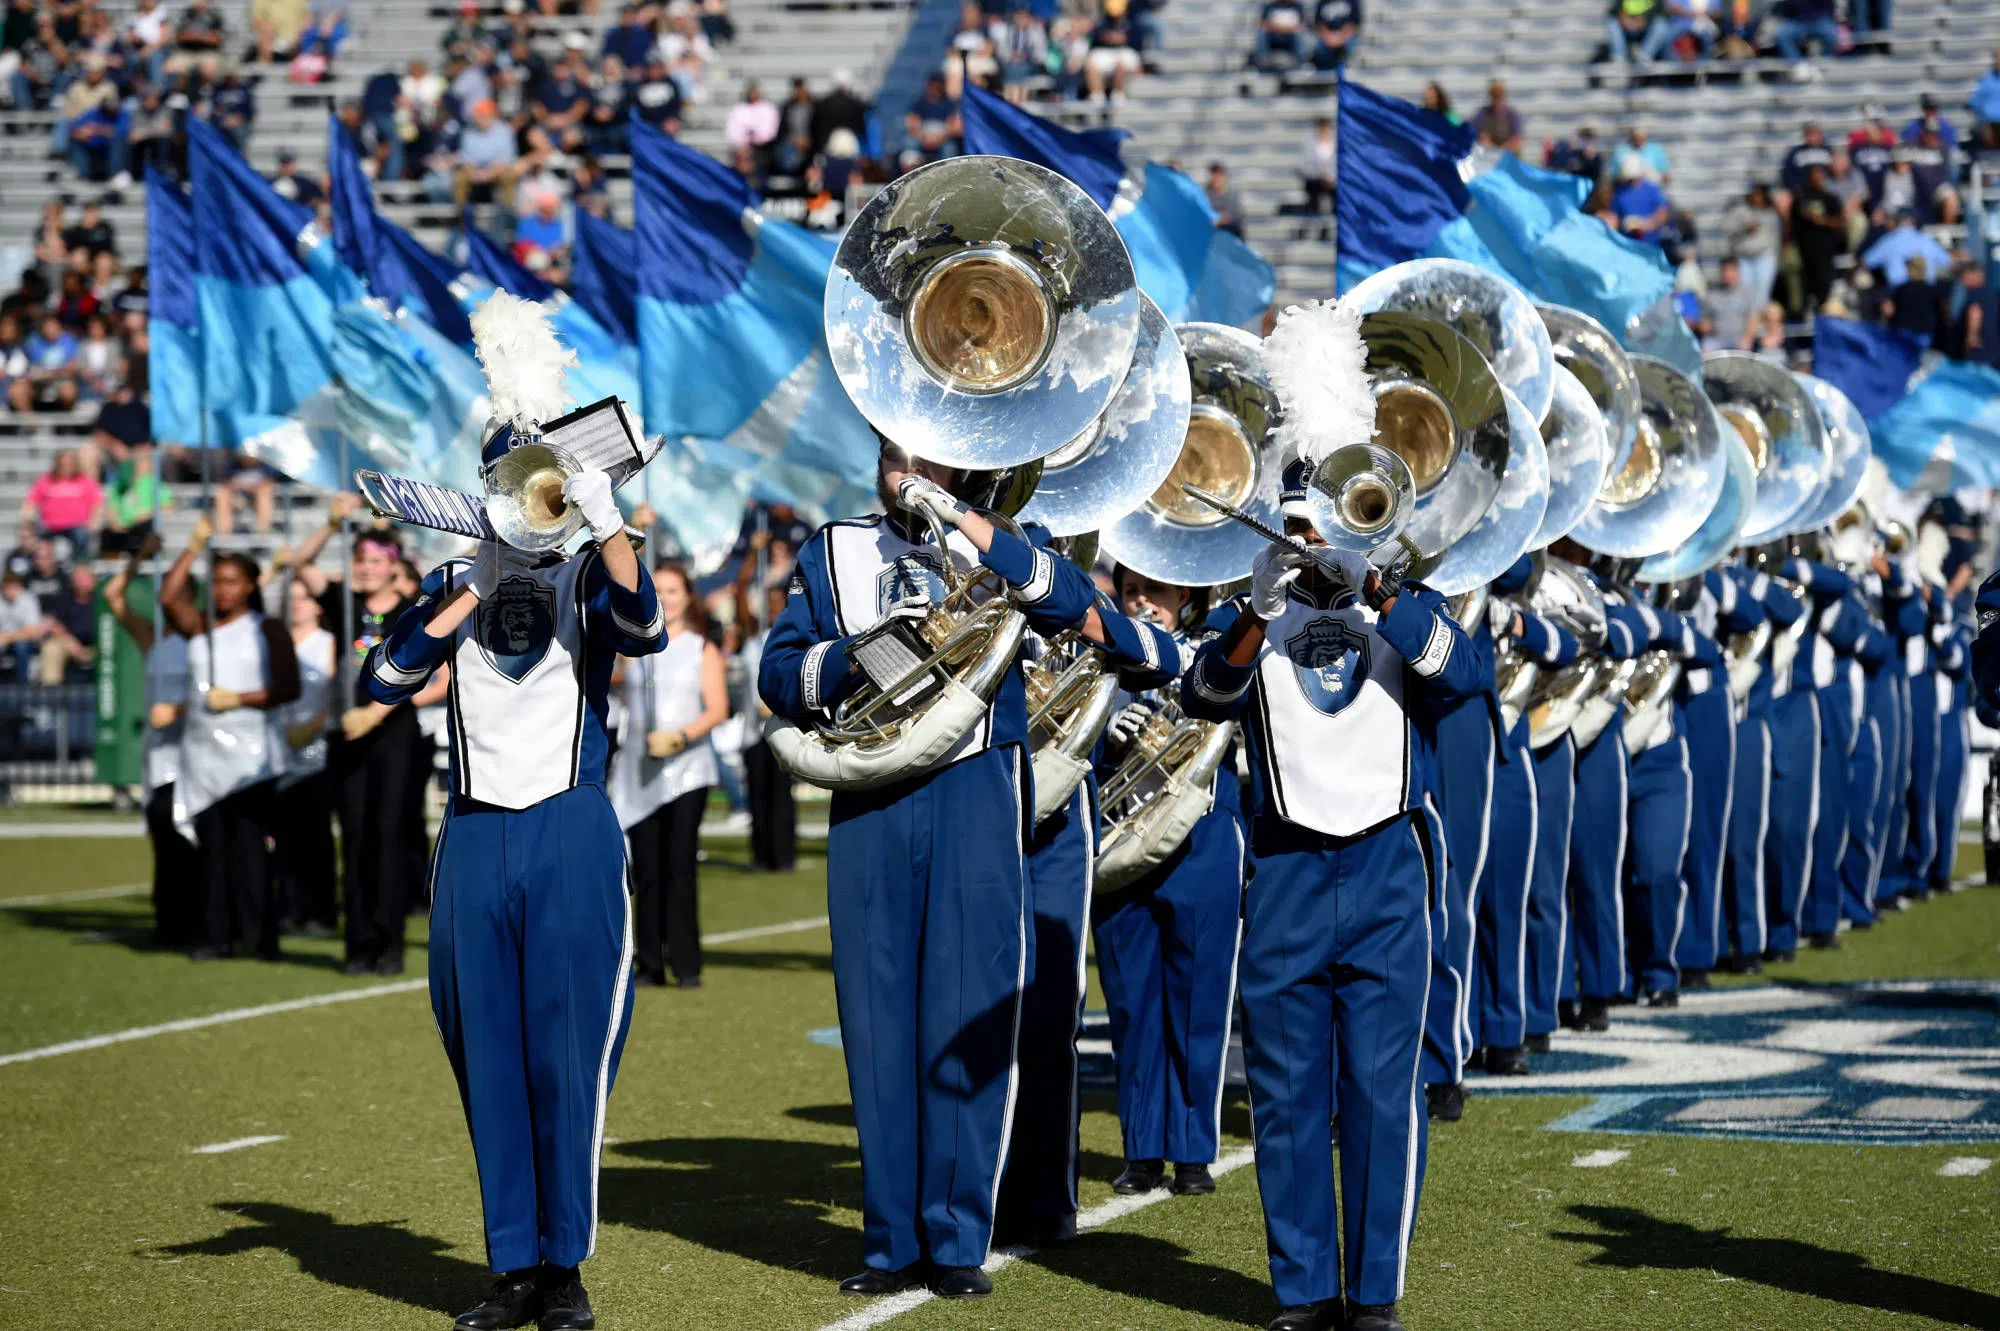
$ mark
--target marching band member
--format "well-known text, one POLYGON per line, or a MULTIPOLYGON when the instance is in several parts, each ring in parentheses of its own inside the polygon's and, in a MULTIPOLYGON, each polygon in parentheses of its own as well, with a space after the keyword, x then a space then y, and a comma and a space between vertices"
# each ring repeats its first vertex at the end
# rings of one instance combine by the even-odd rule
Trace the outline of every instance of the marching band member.
MULTIPOLYGON (((1009 1151, 996 1204, 996 1229, 1002 1241, 1044 1246, 1069 1241, 1076 1233, 1080 1114, 1076 1041, 1085 998, 1086 948, 1100 820, 1095 777, 1088 773, 1064 806, 1042 819, 1032 832, 1025 864, 1029 922, 1025 984, 1021 1000, 1017 1060, 1019 1079, 1009 1151)), ((1085 622, 1084 634, 1134 690, 1156 689, 1177 678, 1183 665, 1178 643, 1165 629, 1121 615, 1104 594, 1093 589, 1093 607, 1085 622)))
POLYGON ((1575 740, 1566 727, 1561 737, 1530 752, 1537 812, 1537 836, 1529 887, 1527 913, 1527 979, 1524 1003, 1528 1052, 1545 1053, 1560 1022, 1559 1003, 1566 974, 1571 970, 1568 886, 1574 814, 1576 751, 1575 740))
MULTIPOLYGON (((1528 718, 1524 713, 1506 730, 1496 694, 1490 695, 1497 740, 1489 835, 1481 877, 1474 892, 1477 945, 1470 1001, 1473 1047, 1484 1049, 1484 1067, 1490 1075, 1520 1075, 1530 1071, 1526 1055, 1530 1032, 1527 1007, 1530 897, 1541 832, 1538 786, 1532 767, 1528 718)), ((1533 567, 1531 556, 1525 556, 1492 584, 1487 616, 1468 635, 1476 642, 1482 634, 1490 644, 1497 635, 1512 637, 1516 649, 1545 668, 1556 669, 1574 660, 1578 649, 1573 637, 1543 617, 1525 611, 1502 599, 1525 587, 1533 567)))
POLYGON ((1788 560, 1787 568, 1815 603, 1810 670, 1820 718, 1817 815, 1812 835, 1811 864, 1806 893, 1797 917, 1797 930, 1814 949, 1836 949, 1843 888, 1840 864, 1850 827, 1849 764, 1853 758, 1858 714, 1854 658, 1865 649, 1874 669, 1888 652, 1887 639, 1876 634, 1854 580, 1841 570, 1809 560, 1788 560))
MULTIPOLYGON (((1871 926, 1879 910, 1903 890, 1905 839, 1910 832, 1907 800, 1917 729, 1910 705, 1913 684, 1909 662, 1916 657, 1918 671, 1928 671, 1927 609, 1904 571, 1876 550, 1862 564, 1859 577, 1860 601, 1882 654, 1858 654, 1847 672, 1852 682, 1858 673, 1855 749, 1850 764, 1848 845, 1842 859, 1841 919, 1860 929, 1871 926)), ((1929 693, 1926 703, 1934 718, 1935 696, 1929 693)))
MULTIPOLYGON (((1601 1032, 1609 1029, 1608 1005, 1628 989, 1623 895, 1620 887, 1627 851, 1627 759, 1620 724, 1615 720, 1576 754, 1568 875, 1570 952, 1576 957, 1573 968, 1566 963, 1561 977, 1559 1017, 1575 1029, 1601 1032)), ((1591 552, 1566 537, 1550 547, 1551 554, 1571 562, 1605 596, 1606 640, 1601 649, 1610 660, 1626 660, 1642 655, 1651 639, 1646 621, 1621 595, 1609 590, 1589 567, 1591 552)))
POLYGON ((1725 860, 1723 915, 1727 946, 1718 963, 1736 975, 1761 973, 1768 940, 1767 889, 1767 840, 1771 828, 1773 784, 1775 765, 1772 713, 1776 690, 1789 683, 1789 670, 1781 680, 1771 657, 1778 638, 1806 612, 1803 598, 1766 574, 1739 564, 1729 570, 1744 597, 1773 624, 1773 645, 1765 648, 1736 725, 1736 750, 1725 860))
POLYGON ((1795 957, 1803 908, 1814 866, 1814 836, 1820 814, 1820 764, 1822 717, 1815 676, 1819 600, 1808 588, 1808 580, 1821 566, 1790 556, 1780 566, 1780 574, 1796 592, 1803 615, 1811 617, 1788 669, 1774 671, 1770 719, 1771 759, 1768 830, 1765 840, 1766 942, 1764 962, 1791 962, 1795 957))
MULTIPOLYGON (((1691 775, 1689 832, 1682 870, 1687 907, 1675 955, 1682 989, 1704 988, 1722 953, 1723 873, 1726 842, 1731 822, 1739 730, 1727 670, 1719 664, 1712 669, 1687 671, 1678 687, 1676 706, 1684 726, 1691 775)), ((1751 631, 1765 619, 1761 605, 1742 591, 1734 577, 1718 568, 1704 572, 1691 614, 1696 632, 1718 641, 1751 631)))
MULTIPOLYGON (((568 476, 561 494, 584 518, 592 541, 579 556, 534 555, 489 541, 470 559, 447 560, 424 579, 418 599, 371 654, 364 678, 369 696, 389 706, 408 700, 447 661, 451 667, 449 741, 452 794, 433 858, 429 969, 433 1012, 461 1092, 479 1177, 493 1290, 456 1322, 471 1331, 537 1324, 546 1331, 596 1325, 578 1270, 596 1246, 598 1162, 606 1107, 627 1032, 633 938, 622 829, 606 791, 608 694, 615 658, 655 654, 666 640, 658 598, 627 538, 607 474, 587 470, 568 476)), ((499 423, 481 452, 486 467, 567 408, 560 369, 571 360, 536 307, 499 292, 471 320, 499 423)))
POLYGON ((664 650, 626 664, 622 678, 627 733, 611 765, 609 793, 629 843, 635 920, 634 983, 664 986, 670 971, 678 988, 699 987, 702 961, 697 888, 701 822, 710 790, 721 780, 711 734, 728 717, 726 667, 721 650, 705 636, 706 621, 684 566, 662 559, 651 574, 668 638, 664 650))
POLYGON ((1904 628, 1912 630, 1897 643, 1902 686, 1907 696, 1908 757, 1906 782, 1890 793, 1896 804, 1897 829, 1902 833, 1900 846, 1884 845, 1885 856, 1894 848, 1901 852, 1893 862, 1885 861, 1873 903, 1878 910, 1928 889, 1931 863, 1939 849, 1934 809, 1939 793, 1939 664, 1934 632, 1941 623, 1949 623, 1950 607, 1943 587, 1918 578, 1900 607, 1885 603, 1886 626, 1894 637, 1904 628))
POLYGON ((1954 876, 1961 815, 1970 768, 1969 701, 1967 669, 1970 641, 1969 592, 1963 585, 1971 575, 1969 562, 1953 572, 1943 590, 1948 620, 1936 628, 1940 725, 1938 794, 1934 814, 1937 853, 1931 864, 1928 879, 1919 889, 1918 896, 1956 890, 1954 876), (1952 595, 1952 583, 1961 584, 1959 594, 1952 595))
MULTIPOLYGON (((1165 1164, 1175 1165, 1171 1188, 1181 1194, 1213 1191, 1209 1169, 1219 1151, 1221 1105, 1238 960, 1242 895, 1248 848, 1233 759, 1225 759, 1212 780, 1212 805, 1166 862, 1114 893, 1099 892, 1092 905, 1092 926, 1098 969, 1110 1022, 1126 1168, 1113 1187, 1124 1196, 1150 1191, 1165 1182, 1165 1164)), ((1170 630, 1177 649, 1190 653, 1187 627, 1204 616, 1206 592, 1154 580, 1122 566, 1113 575, 1127 615, 1170 630)), ((1115 756, 1158 707, 1159 694, 1138 690, 1107 727, 1106 751, 1115 756)))
MULTIPOLYGON (((1684 923, 1687 890, 1683 867, 1690 835, 1692 782, 1686 723, 1681 702, 1671 701, 1658 731, 1629 757, 1628 849, 1626 891, 1628 902, 1626 916, 1632 995, 1649 1007, 1677 1006, 1680 979, 1676 956, 1684 923)), ((1680 658, 1684 673, 1705 675, 1723 663, 1716 640, 1697 630, 1687 616, 1634 600, 1633 605, 1647 625, 1649 650, 1663 649, 1680 658)))
MULTIPOLYGON (((833 794, 828 838, 829 902, 837 999, 861 1151, 865 1269, 840 1285, 849 1295, 885 1295, 926 1281, 946 1297, 977 1297, 992 1290, 984 1271, 1016 1087, 1016 1040, 1027 961, 1028 904, 1023 859, 1033 801, 1028 768, 1024 685, 1017 665, 1009 671, 985 718, 937 768, 890 785, 833 794)), ((786 607, 770 634, 760 665, 760 694, 775 715, 803 721, 840 702, 863 681, 849 642, 885 617, 921 619, 941 593, 940 558, 988 569, 1005 582, 1032 629, 1049 637, 1084 620, 1093 609, 1091 580, 1075 565, 1045 549, 1046 532, 1030 526, 1027 540, 1002 530, 973 506, 991 500, 995 475, 963 472, 914 458, 884 437, 878 467, 878 495, 889 514, 830 523, 801 547, 786 607), (946 526, 948 550, 935 550, 921 508, 946 526)))

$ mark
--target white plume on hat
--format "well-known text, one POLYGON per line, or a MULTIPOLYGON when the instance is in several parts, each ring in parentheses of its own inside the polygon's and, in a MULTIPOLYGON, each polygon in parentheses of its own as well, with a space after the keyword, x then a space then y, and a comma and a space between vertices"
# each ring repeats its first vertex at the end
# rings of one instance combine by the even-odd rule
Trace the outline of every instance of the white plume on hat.
POLYGON ((578 363, 575 351, 560 344, 544 307, 536 301, 520 299, 503 290, 495 290, 469 318, 476 354, 485 372, 494 417, 528 430, 564 415, 574 404, 566 386, 566 369, 578 363))
POLYGON ((1360 334, 1361 314, 1341 301, 1321 300, 1286 308, 1263 345, 1268 373, 1285 415, 1275 434, 1278 443, 1294 455, 1316 464, 1338 447, 1371 441, 1375 433, 1376 405, 1365 364, 1367 351, 1360 334))

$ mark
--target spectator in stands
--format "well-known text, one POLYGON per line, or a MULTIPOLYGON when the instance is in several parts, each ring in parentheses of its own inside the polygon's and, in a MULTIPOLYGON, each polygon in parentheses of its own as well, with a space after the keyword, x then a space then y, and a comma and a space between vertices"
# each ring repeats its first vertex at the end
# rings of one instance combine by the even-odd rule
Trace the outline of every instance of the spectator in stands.
POLYGON ((860 169, 860 144, 854 132, 843 126, 833 131, 817 163, 820 167, 824 186, 834 198, 844 200, 850 182, 860 169))
POLYGON ((1940 142, 1949 151, 1955 153, 1959 144, 1959 135, 1954 125, 1942 113, 1936 97, 1928 91, 1919 97, 1919 114, 1903 127, 1899 138, 1906 144, 1918 143, 1927 129, 1936 133, 1940 142))
POLYGON ((961 98, 964 80, 969 79, 978 86, 985 87, 999 74, 999 64, 992 35, 978 0, 965 0, 961 5, 958 27, 947 42, 947 55, 943 67, 948 93, 961 98))
POLYGON ((0 648, 5 654, 0 661, 11 664, 13 680, 26 684, 33 676, 40 643, 47 635, 47 623, 38 599, 27 590, 22 574, 9 566, 0 576, 0 648))
POLYGON ((1605 22, 1606 38, 1605 57, 1609 62, 1655 61, 1666 40, 1666 27, 1659 0, 1612 0, 1605 22))
POLYGON ((814 102, 804 77, 793 77, 790 95, 780 113, 780 135, 776 151, 776 164, 779 171, 788 175, 800 173, 812 157, 811 123, 814 111, 814 102))
POLYGON ((305 0, 251 0, 248 11, 248 20, 253 34, 253 57, 258 63, 269 64, 281 58, 288 59, 296 54, 300 38, 308 22, 305 0))
POLYGON ((812 126, 813 147, 816 154, 827 151, 831 136, 837 129, 847 129, 853 136, 858 144, 867 134, 871 104, 854 91, 852 73, 845 69, 838 69, 833 74, 834 89, 816 101, 812 126))
POLYGON ((588 150, 593 153, 623 153, 630 149, 630 120, 634 87, 628 82, 625 67, 616 55, 603 57, 590 93, 588 112, 582 127, 588 150))
POLYGON ((25 542, 26 549, 13 552, 8 557, 8 567, 18 572, 24 579, 27 592, 36 598, 38 605, 45 605, 59 593, 67 576, 67 570, 54 543, 47 539, 32 537, 31 532, 25 542))
POLYGON ((163 0, 139 0, 133 12, 126 20, 124 31, 135 71, 151 84, 159 80, 171 43, 173 32, 163 0))
POLYGON ((50 687, 87 677, 86 673, 94 660, 97 637, 96 588, 94 574, 86 562, 72 566, 58 593, 42 601, 46 630, 40 646, 39 679, 44 686, 50 687))
POLYGON ((763 194, 766 184, 766 174, 754 150, 746 145, 732 149, 730 166, 746 183, 753 193, 763 194))
POLYGON ((2000 49, 1993 54, 1993 66, 1977 83, 1966 104, 1973 114, 1974 137, 1988 148, 2000 147, 2000 135, 1994 132, 1996 127, 2000 127, 2000 49))
POLYGON ((96 310, 97 301, 90 289, 85 271, 76 265, 87 263, 87 256, 81 251, 72 252, 71 267, 63 273, 61 290, 54 312, 66 330, 77 328, 96 310))
POLYGON ((1708 326, 1702 338, 1703 350, 1733 350, 1746 347, 1751 340, 1751 321, 1765 303, 1765 297, 1752 289, 1743 280, 1740 260, 1727 256, 1720 263, 1718 282, 1706 292, 1702 306, 1708 326))
POLYGON ((75 365, 77 338, 65 329, 59 316, 51 311, 43 316, 37 332, 29 336, 24 347, 28 368, 28 374, 10 389, 10 403, 16 411, 45 410, 70 410, 76 405, 79 390, 75 365))
POLYGON ((555 253, 568 245, 568 239, 560 194, 546 188, 536 188, 530 197, 530 207, 518 216, 512 249, 515 257, 525 264, 530 263, 531 255, 540 254, 543 267, 555 253))
POLYGON ((1781 184, 1789 194, 1796 195, 1804 190, 1808 171, 1814 167, 1830 167, 1832 160, 1832 150, 1827 144, 1822 126, 1816 121, 1808 121, 1803 125, 1801 142, 1789 149, 1783 160, 1780 173, 1781 184))
POLYGON ((1316 42, 1312 55, 1313 68, 1323 71, 1332 71, 1343 66, 1357 45, 1363 20, 1362 0, 1318 0, 1314 10, 1314 26, 1316 42))
POLYGON ((1243 208, 1240 194, 1230 181, 1227 166, 1219 160, 1209 163, 1205 193, 1214 213, 1217 228, 1243 239, 1243 208))
POLYGON ((315 207, 324 195, 317 180, 299 172, 296 154, 291 148, 283 148, 278 155, 276 172, 270 179, 271 186, 279 195, 305 207, 315 207))
POLYGON ((1847 144, 1849 152, 1855 166, 1869 183, 1872 203, 1880 204, 1884 178, 1890 169, 1898 137, 1888 122, 1888 112, 1878 103, 1868 103, 1863 110, 1864 123, 1849 133, 1847 144))
POLYGON ((1891 26, 1891 0, 1849 0, 1849 22, 1857 48, 1865 42, 1873 45, 1873 39, 1880 37, 1885 38, 1891 26))
POLYGON ((1880 274, 1886 285, 1892 290, 1908 280, 1911 259, 1922 259, 1926 271, 1945 271, 1950 263, 1950 256, 1936 241, 1919 229, 1913 212, 1906 210, 1896 216, 1894 228, 1874 242, 1859 258, 1863 266, 1880 274))
POLYGON ((616 57, 627 67, 641 67, 647 62, 656 39, 639 5, 628 3, 620 7, 618 24, 605 31, 599 55, 616 57))
POLYGON ((780 114, 777 107, 763 98, 759 84, 753 81, 745 85, 742 99, 728 111, 724 124, 724 139, 735 149, 749 149, 762 167, 767 165, 771 156, 771 147, 779 134, 780 114))
POLYGON ((210 0, 188 0, 188 5, 175 26, 174 35, 175 53, 166 60, 164 68, 167 73, 194 72, 205 82, 213 82, 219 73, 226 36, 226 25, 221 15, 215 11, 210 0))
POLYGON ((461 132, 457 148, 453 190, 453 201, 461 206, 469 202, 491 202, 499 190, 510 181, 517 156, 516 137, 513 127, 499 120, 496 107, 491 101, 472 107, 471 122, 461 132))
MULTIPOLYGON (((1306 198, 1306 212, 1311 216, 1329 217, 1334 213, 1336 186, 1334 128, 1332 118, 1323 116, 1316 119, 1314 134, 1305 147, 1301 163, 1301 175, 1306 198)), ((1331 235, 1328 224, 1321 222, 1318 239, 1327 240, 1331 235)))
POLYGON ((724 45, 734 43, 737 30, 729 13, 727 0, 702 0, 699 21, 701 31, 713 44, 724 45))
POLYGON ((321 77, 330 70, 331 63, 349 33, 344 0, 308 0, 308 23, 297 42, 300 57, 318 57, 322 63, 317 67, 321 77))
POLYGON ((1670 161, 1666 152, 1657 142, 1651 140, 1649 129, 1643 124, 1635 123, 1628 131, 1626 139, 1613 150, 1608 169, 1614 179, 1622 179, 1625 163, 1636 158, 1642 165, 1644 175, 1664 187, 1669 183, 1671 175, 1670 161))
POLYGON ((1306 28, 1307 0, 1265 0, 1260 13, 1259 28, 1251 58, 1253 67, 1269 72, 1282 72, 1301 65, 1310 55, 1306 28))
POLYGON ((67 543, 73 557, 87 557, 92 543, 92 533, 103 524, 104 493, 98 480, 83 470, 76 449, 66 448, 57 451, 47 472, 35 480, 24 498, 21 515, 24 530, 31 527, 40 539, 67 543))
POLYGON ((1957 359, 1990 365, 2000 365, 2000 296, 1988 278, 1984 264, 1969 256, 1957 260, 1956 271, 1960 292, 1958 310, 1951 320, 1944 343, 1946 353, 1957 359))
MULTIPOLYGON (((481 46, 493 44, 493 35, 481 18, 481 0, 460 0, 457 9, 457 16, 440 37, 440 49, 447 57, 457 55, 472 59, 481 46)), ((649 31, 646 39, 649 47, 652 39, 649 31)), ((607 50, 610 37, 607 33, 607 50)))
POLYGON ((684 100, 697 104, 707 101, 708 68, 714 57, 711 41, 699 24, 696 7, 688 0, 675 0, 668 8, 668 31, 661 36, 659 52, 680 89, 684 100))
POLYGON ((1928 346, 1936 340, 1947 324, 1949 291, 1947 285, 1931 281, 1929 265, 1923 256, 1913 255, 1907 260, 1905 279, 1890 289, 1881 306, 1882 317, 1889 327, 1898 330, 1928 346))
POLYGON ((1644 163, 1636 157, 1628 157, 1618 173, 1619 184, 1612 196, 1612 207, 1617 217, 1618 230, 1634 239, 1651 244, 1662 244, 1662 233, 1672 214, 1668 198, 1659 185, 1648 177, 1644 163))
POLYGON ((1921 129, 1916 142, 1902 144, 1895 150, 1894 159, 1897 164, 1907 164, 1913 199, 1913 209, 1921 225, 1955 225, 1960 221, 1961 205, 1954 181, 1954 170, 1951 150, 1943 143, 1938 127, 1927 124, 1921 129))
POLYGON ((64 227, 61 232, 63 243, 68 251, 82 250, 93 255, 106 252, 115 253, 117 248, 115 227, 103 215, 101 203, 95 199, 84 202, 75 224, 64 227))
POLYGON ((57 36, 53 17, 45 12, 36 16, 36 32, 20 48, 20 67, 14 78, 15 105, 25 108, 44 108, 69 83, 74 74, 74 58, 69 48, 57 36))
POLYGON ((1793 240, 1799 252, 1807 311, 1817 311, 1832 290, 1838 257, 1848 252, 1847 232, 1840 200, 1827 187, 1828 168, 1822 164, 1807 169, 1804 186, 1795 199, 1792 212, 1793 240))
POLYGON ((1522 137, 1522 119, 1509 103, 1506 86, 1501 80, 1494 80, 1489 85, 1489 100, 1472 119, 1472 127, 1479 141, 1491 147, 1519 153, 1522 137))
POLYGON ((210 96, 210 123, 223 132, 240 152, 246 151, 256 111, 253 91, 234 68, 225 71, 220 83, 210 96))
POLYGON ((1442 118, 1454 126, 1462 124, 1462 119, 1453 108, 1449 95, 1439 82, 1434 80, 1426 84, 1420 100, 1422 108, 1442 118))
POLYGON ((32 410, 32 398, 21 398, 19 386, 27 382, 28 368, 25 338, 21 330, 21 316, 14 312, 0 313, 0 391, 4 391, 7 404, 16 411, 32 410))
POLYGON ((1826 187, 1841 202, 1841 215, 1846 232, 1848 252, 1858 252, 1870 229, 1870 190, 1866 178, 1853 166, 1851 156, 1844 147, 1834 147, 1827 170, 1826 187))
POLYGON ((1103 10, 1090 34, 1090 47, 1084 69, 1084 85, 1090 101, 1123 103, 1127 81, 1140 72, 1143 64, 1138 48, 1137 34, 1128 14, 1129 0, 1102 0, 1103 10))
POLYGON ((550 70, 538 88, 530 111, 534 124, 544 130, 552 143, 565 151, 580 151, 585 143, 584 122, 590 109, 589 71, 585 56, 586 40, 582 34, 573 32, 565 37, 565 54, 550 70))
POLYGON ((1047 75, 1050 49, 1046 25, 1022 2, 1014 6, 1010 19, 1004 25, 997 22, 993 25, 995 52, 999 62, 1003 97, 1017 105, 1026 104, 1030 82, 1047 75))
POLYGON ((1781 58, 1794 65, 1805 59, 1804 42, 1816 42, 1823 57, 1832 57, 1837 51, 1839 39, 1834 0, 1779 0, 1776 34, 1776 42, 1781 58))
POLYGON ((155 529, 155 513, 165 500, 156 476, 154 450, 151 445, 142 443, 129 449, 125 458, 111 469, 112 482, 106 493, 104 528, 99 542, 105 553, 133 552, 141 548, 155 529))
POLYGON ((1580 126, 1574 137, 1557 141, 1551 150, 1546 163, 1549 169, 1573 175, 1594 183, 1604 176, 1607 166, 1607 162, 1593 129, 1588 126, 1580 126))
POLYGON ((93 313, 83 320, 84 334, 79 343, 77 358, 81 399, 88 401, 102 401, 122 379, 125 368, 120 344, 110 336, 108 319, 102 313, 93 313))
POLYGON ((958 138, 962 130, 958 103, 947 96, 943 76, 935 73, 927 76, 922 92, 905 116, 905 130, 916 146, 904 155, 906 168, 943 157, 956 155, 958 138))
POLYGON ((124 149, 122 116, 118 91, 107 75, 104 60, 94 56, 85 62, 83 76, 64 89, 57 110, 58 118, 54 131, 54 149, 67 157, 79 175, 89 179, 94 168, 106 167, 100 179, 124 169, 124 149))
POLYGON ((1786 349, 1785 313, 1781 305, 1774 301, 1765 305, 1752 326, 1751 336, 1747 349, 1758 358, 1782 366, 1788 366, 1790 359, 1786 349))
POLYGON ((633 105, 638 118, 651 126, 671 135, 679 134, 682 120, 683 96, 679 83, 668 75, 667 66, 657 53, 642 71, 632 91, 633 105))

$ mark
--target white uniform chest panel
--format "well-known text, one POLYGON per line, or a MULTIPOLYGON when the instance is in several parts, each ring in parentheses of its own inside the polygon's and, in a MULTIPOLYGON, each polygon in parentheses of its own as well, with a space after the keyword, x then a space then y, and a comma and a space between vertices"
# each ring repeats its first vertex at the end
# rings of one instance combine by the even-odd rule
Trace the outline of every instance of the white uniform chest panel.
POLYGON ((579 588, 584 559, 572 559, 546 568, 508 573, 493 596, 468 616, 455 633, 451 703, 460 792, 475 799, 509 808, 524 808, 575 785, 580 755, 584 705, 581 670, 585 651, 579 588))
MULTIPOLYGON (((827 528, 825 543, 828 575, 839 632, 844 635, 862 632, 877 623, 886 607, 918 590, 935 602, 943 598, 945 589, 938 547, 931 542, 917 543, 904 538, 884 520, 866 524, 838 525, 827 528)), ((978 552, 968 539, 954 529, 948 533, 946 548, 956 568, 964 572, 978 567, 978 552)))
POLYGON ((1267 628, 1252 702, 1262 734, 1265 783, 1276 812, 1290 821, 1330 835, 1349 836, 1376 826, 1408 808, 1411 759, 1409 725, 1404 708, 1405 659, 1376 631, 1377 614, 1359 603, 1328 611, 1294 599, 1267 628))

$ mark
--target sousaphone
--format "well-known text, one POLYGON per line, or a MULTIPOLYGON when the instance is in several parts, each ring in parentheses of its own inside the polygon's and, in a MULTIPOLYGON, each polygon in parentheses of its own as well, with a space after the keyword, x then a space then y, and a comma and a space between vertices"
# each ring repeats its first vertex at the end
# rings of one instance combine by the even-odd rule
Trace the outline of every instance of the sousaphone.
POLYGON ((1823 487, 1831 466, 1830 440, 1810 392, 1786 369, 1743 352, 1715 352, 1703 358, 1703 390, 1747 449, 1754 467, 1755 499, 1741 534, 1743 543, 1758 544, 1790 530, 1794 520, 1823 487))

